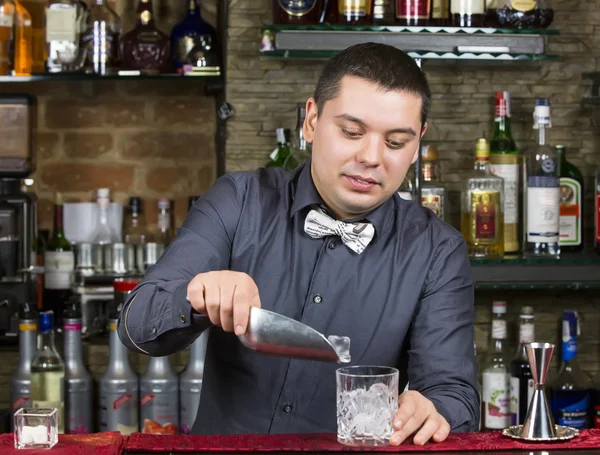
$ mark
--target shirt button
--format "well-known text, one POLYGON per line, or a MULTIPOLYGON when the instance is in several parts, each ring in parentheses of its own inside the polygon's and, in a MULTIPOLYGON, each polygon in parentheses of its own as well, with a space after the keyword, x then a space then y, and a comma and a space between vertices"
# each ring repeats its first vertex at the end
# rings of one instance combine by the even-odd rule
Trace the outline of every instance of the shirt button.
POLYGON ((285 413, 290 413, 292 410, 292 405, 288 404, 286 404, 283 409, 285 413))
POLYGON ((331 249, 335 249, 336 247, 336 243, 335 241, 331 241, 328 245, 328 248, 331 249))
POLYGON ((322 297, 318 294, 314 296, 313 301, 314 303, 319 304, 322 302, 322 297))
POLYGON ((186 322, 186 318, 185 315, 181 314, 180 316, 180 320, 183 324, 184 323, 186 322))
POLYGON ((152 329, 152 333, 155 334, 157 333, 157 331, 156 327, 153 327, 152 329))

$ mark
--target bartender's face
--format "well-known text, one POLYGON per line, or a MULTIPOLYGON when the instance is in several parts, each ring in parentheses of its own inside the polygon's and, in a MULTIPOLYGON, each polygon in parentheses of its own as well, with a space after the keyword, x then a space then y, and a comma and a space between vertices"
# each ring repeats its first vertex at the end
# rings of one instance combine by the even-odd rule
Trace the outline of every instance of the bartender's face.
POLYGON ((316 187, 328 208, 340 219, 350 219, 366 215, 384 202, 400 187, 410 165, 417 159, 420 140, 428 125, 421 124, 421 96, 405 91, 386 91, 379 86, 361 78, 346 76, 341 81, 338 96, 326 102, 319 113, 313 97, 308 100, 304 132, 306 139, 312 143, 312 160, 311 173, 316 187))

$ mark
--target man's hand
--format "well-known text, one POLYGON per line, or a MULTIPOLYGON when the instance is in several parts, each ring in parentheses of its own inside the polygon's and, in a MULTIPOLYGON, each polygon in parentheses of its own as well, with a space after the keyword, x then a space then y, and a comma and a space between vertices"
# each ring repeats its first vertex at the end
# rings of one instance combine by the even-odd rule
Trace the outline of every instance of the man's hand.
POLYGON ((213 271, 199 274, 190 281, 187 290, 187 299, 196 311, 207 316, 214 325, 222 327, 225 332, 235 332, 239 336, 244 334, 248 324, 250 307, 261 307, 259 292, 256 284, 250 276, 242 272, 228 271, 213 271))
POLYGON ((392 435, 390 442, 391 446, 396 446, 400 444, 418 430, 413 439, 414 445, 423 445, 431 439, 436 442, 442 442, 448 437, 450 430, 450 426, 444 417, 437 412, 433 403, 418 392, 414 391, 407 391, 399 396, 398 405, 398 411, 394 419, 393 427, 396 431, 392 435))

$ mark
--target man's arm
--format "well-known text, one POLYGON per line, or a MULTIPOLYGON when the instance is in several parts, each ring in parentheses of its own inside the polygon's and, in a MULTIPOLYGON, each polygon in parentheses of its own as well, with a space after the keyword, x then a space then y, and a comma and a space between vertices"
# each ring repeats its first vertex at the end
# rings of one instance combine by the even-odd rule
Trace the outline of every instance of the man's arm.
POLYGON ((423 293, 415 316, 411 325, 408 373, 410 388, 419 392, 434 403, 437 410, 449 423, 452 432, 477 431, 480 417, 480 407, 477 379, 477 366, 474 354, 474 323, 475 319, 473 277, 464 238, 459 238, 442 245, 427 274, 423 293))
POLYGON ((165 356, 179 351, 191 344, 210 323, 208 317, 195 312, 187 298, 187 288, 189 283, 197 274, 217 270, 228 270, 232 243, 241 211, 241 203, 234 176, 227 175, 218 179, 212 188, 194 204, 182 227, 178 229, 176 237, 164 252, 156 264, 148 269, 142 281, 130 294, 120 314, 118 326, 118 333, 121 340, 128 348, 153 356, 165 356))

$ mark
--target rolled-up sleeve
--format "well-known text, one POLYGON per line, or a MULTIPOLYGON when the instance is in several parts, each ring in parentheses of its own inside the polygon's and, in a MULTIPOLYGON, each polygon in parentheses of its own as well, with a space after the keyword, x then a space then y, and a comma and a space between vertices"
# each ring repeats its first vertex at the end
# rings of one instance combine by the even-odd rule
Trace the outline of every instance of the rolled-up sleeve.
POLYGON ((195 312, 187 300, 187 285, 199 273, 218 270, 227 270, 230 261, 231 247, 241 210, 241 202, 238 189, 239 182, 229 174, 218 179, 211 189, 195 202, 174 239, 161 256, 156 264, 149 268, 140 284, 131 292, 120 313, 118 325, 118 333, 121 340, 128 348, 153 356, 166 356, 182 350, 194 341, 211 324, 207 317, 195 312))
POLYGON ((473 280, 471 267, 464 238, 460 237, 445 243, 440 246, 427 275, 421 299, 411 326, 408 368, 408 376, 411 389, 418 391, 433 402, 438 412, 446 418, 453 432, 477 431, 480 417, 480 400, 477 382, 477 366, 474 353, 474 325, 475 317, 473 280))

